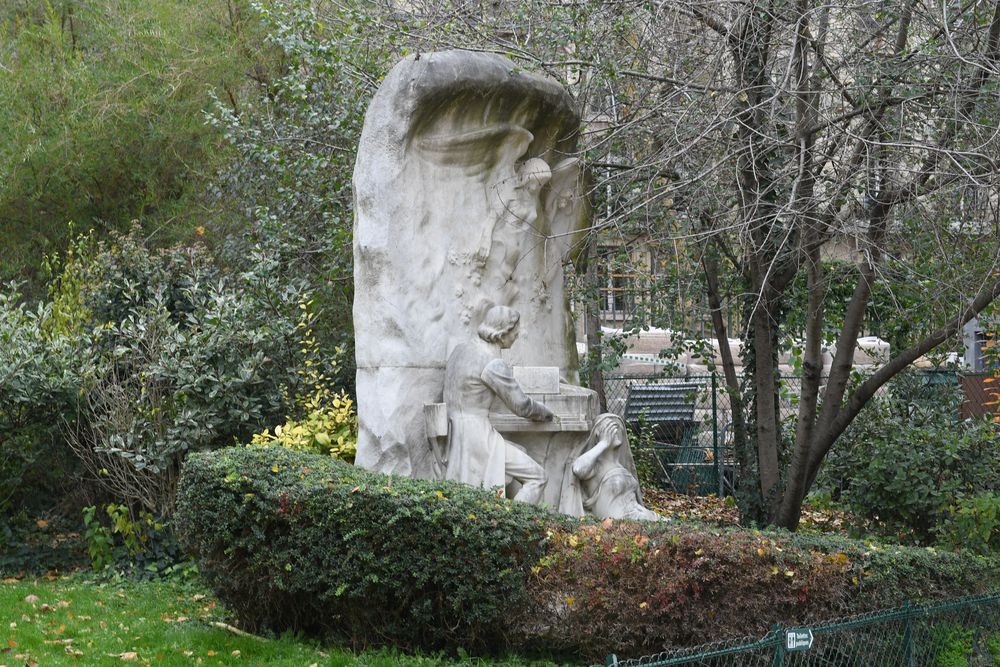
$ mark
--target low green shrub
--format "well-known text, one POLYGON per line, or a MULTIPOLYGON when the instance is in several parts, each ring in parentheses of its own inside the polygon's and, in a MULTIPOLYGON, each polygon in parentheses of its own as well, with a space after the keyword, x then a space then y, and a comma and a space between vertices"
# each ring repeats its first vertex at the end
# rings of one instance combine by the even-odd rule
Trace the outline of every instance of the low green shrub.
POLYGON ((955 505, 949 507, 948 516, 938 524, 939 540, 952 549, 964 549, 986 554, 991 552, 1000 553, 1000 494, 990 492, 958 500, 955 505))
POLYGON ((201 573, 223 601, 236 612, 242 624, 254 630, 299 630, 345 640, 354 645, 391 643, 400 647, 432 650, 462 647, 479 652, 504 648, 516 612, 527 604, 525 582, 532 566, 542 557, 548 514, 534 507, 507 502, 486 491, 459 484, 389 477, 359 469, 332 458, 278 447, 231 448, 189 456, 180 482, 175 520, 183 543, 196 558, 201 573))
MULTIPOLYGON (((0 285, 0 528, 25 517, 16 515, 35 511, 65 485, 67 473, 72 471, 72 455, 62 443, 61 427, 64 420, 71 419, 80 398, 84 394, 91 368, 88 355, 65 336, 47 334, 45 324, 53 318, 53 309, 49 303, 30 308, 25 305, 15 285, 0 285)), ((0 533, 0 551, 7 541, 0 533)))
POLYGON ((185 558, 174 533, 168 524, 157 520, 149 512, 139 512, 135 518, 125 506, 112 503, 104 506, 102 514, 95 505, 83 508, 84 536, 92 568, 96 573, 105 573, 109 571, 118 576, 125 575, 135 579, 150 579, 185 571, 192 564, 185 558))
POLYGON ((935 649, 935 656, 933 662, 933 667, 969 667, 968 655, 972 652, 974 635, 973 631, 959 626, 947 625, 941 625, 932 631, 929 644, 935 649))
POLYGON ((818 477, 817 486, 834 492, 849 511, 864 521, 859 530, 888 536, 896 540, 924 545, 935 544, 939 535, 950 533, 948 523, 955 516, 948 507, 1000 487, 1000 431, 986 419, 960 421, 958 417, 962 397, 957 385, 933 384, 938 375, 902 374, 895 379, 885 395, 878 396, 861 414, 830 453, 818 477))
POLYGON ((225 449, 189 457, 181 483, 177 518, 182 536, 212 587, 248 627, 306 631, 345 638, 356 645, 393 642, 407 648, 491 651, 512 643, 519 653, 598 661, 610 653, 635 656, 718 638, 763 635, 775 623, 808 623, 912 602, 917 603, 1000 588, 1000 563, 986 556, 861 542, 836 536, 712 528, 689 523, 574 520, 497 498, 488 492, 452 483, 389 477, 348 466, 329 457, 275 448, 225 449))

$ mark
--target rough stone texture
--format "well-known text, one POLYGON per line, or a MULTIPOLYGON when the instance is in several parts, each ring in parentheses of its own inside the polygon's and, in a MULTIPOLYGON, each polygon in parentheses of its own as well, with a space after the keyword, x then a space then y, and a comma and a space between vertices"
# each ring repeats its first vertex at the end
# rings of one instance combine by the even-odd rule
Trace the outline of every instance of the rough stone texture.
POLYGON ((511 61, 491 54, 453 51, 410 56, 391 69, 367 111, 354 177, 356 219, 354 233, 355 289, 354 312, 360 430, 357 463, 368 468, 420 477, 434 476, 433 458, 424 430, 423 405, 441 400, 445 362, 454 344, 475 337, 475 327, 489 303, 514 307, 521 313, 521 336, 506 358, 513 365, 558 367, 564 379, 575 383, 576 352, 563 283, 563 263, 575 245, 588 216, 581 192, 579 163, 573 158, 579 121, 568 95, 557 83, 520 71, 511 61))

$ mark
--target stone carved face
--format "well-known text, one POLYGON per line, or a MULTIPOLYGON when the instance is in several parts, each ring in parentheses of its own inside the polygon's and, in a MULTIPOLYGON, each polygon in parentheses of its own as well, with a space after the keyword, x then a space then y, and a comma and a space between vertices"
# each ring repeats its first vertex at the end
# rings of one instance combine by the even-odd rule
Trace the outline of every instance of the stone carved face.
POLYGON ((548 183, 552 176, 551 170, 544 160, 537 158, 531 158, 518 166, 515 173, 515 183, 512 194, 509 200, 505 202, 507 213, 513 218, 513 222, 525 226, 533 225, 537 219, 540 202, 540 193, 544 185, 548 183))

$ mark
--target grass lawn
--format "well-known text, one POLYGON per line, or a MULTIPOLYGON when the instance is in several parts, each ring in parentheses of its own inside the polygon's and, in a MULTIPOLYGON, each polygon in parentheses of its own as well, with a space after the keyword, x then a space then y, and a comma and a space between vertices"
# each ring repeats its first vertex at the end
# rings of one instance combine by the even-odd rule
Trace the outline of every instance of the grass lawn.
MULTIPOLYGON (((0 667, 64 665, 293 665, 299 667, 327 665, 408 665, 418 667, 432 667, 459 664, 442 658, 408 656, 383 650, 357 654, 339 649, 321 647, 293 637, 262 639, 240 636, 211 624, 225 622, 225 612, 211 594, 195 583, 172 580, 145 582, 99 583, 80 575, 60 578, 28 580, 5 579, 0 585, 0 667)), ((511 666, 525 663, 505 662, 511 666)))

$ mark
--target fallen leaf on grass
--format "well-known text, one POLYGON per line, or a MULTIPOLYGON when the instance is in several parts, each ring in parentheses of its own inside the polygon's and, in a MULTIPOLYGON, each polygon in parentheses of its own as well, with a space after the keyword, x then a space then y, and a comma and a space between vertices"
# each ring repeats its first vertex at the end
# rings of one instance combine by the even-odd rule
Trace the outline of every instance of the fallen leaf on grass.
POLYGON ((161 620, 166 623, 183 623, 189 621, 189 617, 184 616, 180 616, 175 618, 171 617, 166 614, 161 615, 161 620))
POLYGON ((33 605, 38 602, 39 599, 37 595, 36 595, 30 594, 32 595, 29 595, 24 598, 24 602, 26 602, 33 605))
POLYGON ((124 661, 134 661, 138 660, 138 653, 133 651, 129 651, 118 654, 105 654, 109 657, 115 657, 120 659, 124 661))

